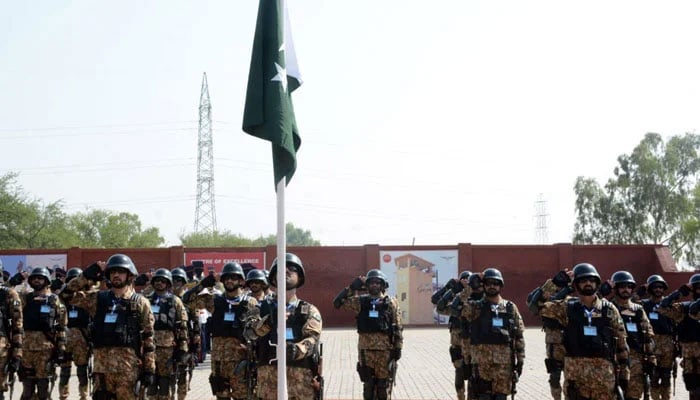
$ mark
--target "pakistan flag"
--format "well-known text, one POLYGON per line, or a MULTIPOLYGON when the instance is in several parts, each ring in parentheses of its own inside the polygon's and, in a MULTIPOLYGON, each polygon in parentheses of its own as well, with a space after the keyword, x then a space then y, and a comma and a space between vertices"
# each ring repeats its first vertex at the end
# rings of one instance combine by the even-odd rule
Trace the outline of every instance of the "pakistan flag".
POLYGON ((275 188, 282 178, 286 177, 286 184, 290 181, 296 170, 296 153, 301 143, 295 119, 291 93, 302 84, 295 54, 284 0, 260 0, 252 53, 243 120, 243 130, 249 134, 271 142, 272 148, 275 188))

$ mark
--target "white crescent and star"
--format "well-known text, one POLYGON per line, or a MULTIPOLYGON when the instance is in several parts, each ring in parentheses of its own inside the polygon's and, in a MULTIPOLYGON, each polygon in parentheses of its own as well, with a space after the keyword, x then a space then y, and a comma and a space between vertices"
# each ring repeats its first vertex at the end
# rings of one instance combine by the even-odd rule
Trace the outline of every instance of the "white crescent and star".
MULTIPOLYGON (((285 93, 287 92, 287 76, 286 69, 275 62, 275 66, 277 73, 270 81, 278 81, 280 82, 285 93)), ((285 49, 285 45, 286 44, 282 43, 278 51, 282 53, 285 49)))

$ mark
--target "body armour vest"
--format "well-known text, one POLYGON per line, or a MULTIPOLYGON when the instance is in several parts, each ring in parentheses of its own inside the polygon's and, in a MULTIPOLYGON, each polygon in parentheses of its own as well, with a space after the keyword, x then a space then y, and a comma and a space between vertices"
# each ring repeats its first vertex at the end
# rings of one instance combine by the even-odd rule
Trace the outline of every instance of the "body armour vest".
POLYGON ((388 296, 377 298, 372 298, 368 295, 363 295, 359 297, 360 307, 360 311, 356 316, 358 333, 389 333, 392 327, 393 321, 390 306, 390 299, 388 296))
POLYGON ((4 286, 0 286, 0 337, 7 337, 7 330, 10 328, 8 323, 12 316, 9 311, 7 305, 8 297, 8 290, 10 289, 4 286))
MULTIPOLYGON (((612 350, 613 338, 611 324, 611 314, 613 305, 609 301, 602 299, 603 305, 599 315, 595 314, 589 314, 589 310, 577 299, 572 299, 567 302, 567 313, 568 323, 564 328, 564 343, 568 357, 590 357, 611 359, 612 355, 612 350)), ((590 313, 597 313, 597 310, 591 310, 590 313)))
POLYGON ((506 308, 505 312, 496 312, 492 310, 492 304, 484 299, 479 301, 480 310, 478 318, 471 321, 470 334, 471 344, 509 344, 511 337, 510 331, 515 327, 515 319, 512 302, 506 301, 506 308))
POLYGON ((663 315, 659 314, 658 309, 659 304, 654 302, 650 299, 646 299, 642 301, 642 305, 647 315, 655 335, 675 335, 675 325, 671 319, 663 315))
POLYGON ((623 307, 616 305, 620 313, 623 321, 625 325, 625 329, 627 333, 627 343, 631 350, 639 352, 643 352, 643 343, 649 338, 644 338, 643 335, 641 323, 643 320, 643 315, 644 311, 642 306, 638 304, 630 302, 626 311, 633 311, 635 315, 627 315, 623 314, 623 307))
POLYGON ((49 333, 55 329, 55 325, 57 321, 57 312, 58 297, 54 294, 46 295, 46 299, 43 301, 34 300, 37 296, 36 293, 29 293, 25 295, 25 304, 23 310, 23 315, 24 329, 27 331, 39 331, 49 333))
POLYGON ((211 318, 212 334, 213 337, 233 337, 242 340, 244 328, 244 318, 248 307, 249 297, 246 295, 239 296, 233 299, 229 299, 222 295, 216 295, 214 298, 214 311, 211 318))
MULTIPOLYGON (((271 346, 270 343, 277 344, 278 342, 276 322, 276 310, 277 304, 275 299, 266 299, 261 306, 261 316, 270 315, 271 321, 273 321, 273 328, 267 336, 258 341, 257 353, 257 357, 259 365, 268 365, 271 360, 276 358, 276 346, 271 346)), ((302 330, 309 317, 309 304, 302 300, 299 300, 291 315, 287 318, 286 323, 287 335, 286 342, 298 342, 302 337, 302 330)), ((287 366, 311 368, 311 361, 309 357, 299 360, 287 360, 287 366)))
POLYGON ((692 301, 688 301, 680 303, 682 305, 684 318, 677 326, 678 338, 679 342, 683 343, 687 343, 700 342, 700 321, 690 318, 689 313, 689 307, 692 301))
POLYGON ((92 335, 93 343, 95 348, 107 347, 130 347, 135 349, 139 355, 141 340, 140 331, 141 331, 139 314, 136 305, 140 295, 135 293, 128 299, 117 299, 111 291, 102 291, 98 293, 97 299, 96 312, 93 321, 92 335))
POLYGON ((154 331, 174 331, 177 323, 180 321, 180 317, 176 312, 174 304, 174 297, 172 293, 167 293, 162 296, 157 295, 154 293, 148 298, 151 304, 151 309, 154 316, 155 323, 154 324, 154 331))
POLYGON ((88 328, 90 321, 90 317, 88 311, 83 308, 70 305, 67 311, 68 319, 67 328, 78 328, 83 329, 88 328))

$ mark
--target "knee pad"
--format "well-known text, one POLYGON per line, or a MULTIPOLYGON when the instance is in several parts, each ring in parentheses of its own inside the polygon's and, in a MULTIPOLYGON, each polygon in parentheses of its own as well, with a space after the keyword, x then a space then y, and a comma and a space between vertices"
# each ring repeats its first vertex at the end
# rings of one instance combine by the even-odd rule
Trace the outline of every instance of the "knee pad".
POLYGON ((455 388, 458 392, 460 389, 464 389, 465 386, 464 383, 465 378, 464 373, 464 369, 465 368, 462 367, 455 369, 455 388))
POLYGON ((158 380, 158 395, 161 396, 168 396, 170 388, 170 377, 159 377, 158 380))
POLYGON ((388 381, 384 379, 380 379, 376 381, 377 393, 377 400, 386 400, 388 397, 387 388, 388 390, 388 381))
POLYGON ((37 395, 39 400, 44 400, 49 399, 49 380, 46 378, 40 378, 42 379, 37 379, 36 383, 37 387, 37 395))
POLYGON ((375 383, 375 379, 371 378, 364 381, 363 382, 363 398, 372 400, 374 399, 375 383))
POLYGON ((485 394, 489 396, 492 390, 492 383, 491 381, 487 381, 479 377, 474 379, 473 378, 472 386, 476 394, 479 395, 485 394))
POLYGON ((61 367, 60 372, 59 384, 62 385, 68 385, 69 380, 71 373, 71 368, 69 367, 61 367))
POLYGON ((358 361, 356 369, 362 382, 366 382, 369 380, 373 379, 374 375, 374 371, 373 369, 366 366, 362 366, 358 361))
POLYGON ((77 372, 76 372, 79 382, 79 386, 84 386, 88 384, 88 370, 87 365, 81 365, 76 367, 77 372))
POLYGON ((455 346, 451 346, 449 349, 451 360, 454 364, 455 361, 461 360, 463 359, 461 347, 455 346))
POLYGON ((683 378, 685 386, 687 391, 691 392, 696 389, 700 387, 700 375, 696 374, 683 374, 683 378))
POLYGON ((496 400, 507 400, 507 396, 504 394, 503 394, 497 393, 499 394, 494 394, 493 399, 496 400))

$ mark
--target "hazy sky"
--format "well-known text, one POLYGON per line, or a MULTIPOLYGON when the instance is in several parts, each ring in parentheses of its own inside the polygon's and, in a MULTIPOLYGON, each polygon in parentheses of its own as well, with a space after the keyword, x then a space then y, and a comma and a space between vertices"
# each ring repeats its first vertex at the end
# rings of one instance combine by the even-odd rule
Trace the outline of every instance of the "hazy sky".
MULTIPOLYGON (((535 236, 535 202, 541 192, 547 201, 549 242, 569 242, 574 226, 574 181, 580 175, 608 180, 620 154, 629 153, 648 131, 668 136, 695 131, 700 125, 700 1, 466 1, 288 0, 292 29, 304 84, 293 96, 302 141, 296 174, 287 190, 287 220, 310 231, 325 245, 402 244, 504 243, 533 244, 535 236)), ((269 143, 242 133, 241 122, 258 1, 108 1, 5 1, 0 21, 0 173, 18 170, 25 191, 46 201, 63 200, 69 213, 94 208, 129 211, 138 214, 146 226, 158 226, 169 245, 179 244, 178 233, 193 230, 195 209, 198 105, 202 73, 207 72, 213 111, 216 210, 219 229, 254 236, 275 233, 275 199, 269 143)))

